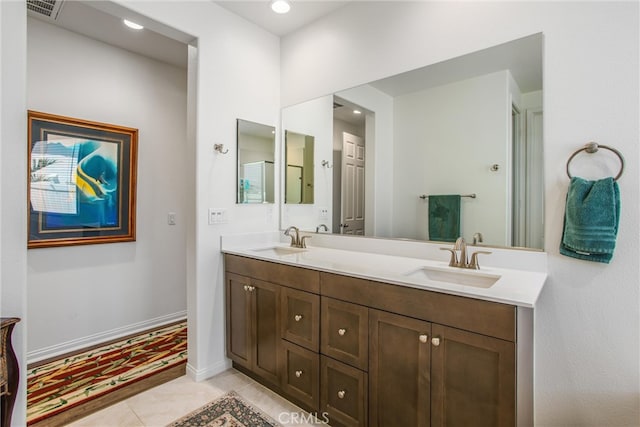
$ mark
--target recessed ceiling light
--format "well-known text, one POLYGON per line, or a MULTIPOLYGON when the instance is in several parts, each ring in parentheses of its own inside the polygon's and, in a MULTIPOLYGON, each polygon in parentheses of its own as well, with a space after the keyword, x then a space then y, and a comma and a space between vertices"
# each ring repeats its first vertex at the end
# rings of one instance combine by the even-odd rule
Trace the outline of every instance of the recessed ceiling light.
POLYGON ((140 30, 144 28, 143 26, 132 21, 125 19, 123 19, 124 24, 130 28, 134 29, 135 30, 140 30))
POLYGON ((289 1, 285 0, 273 0, 271 3, 271 7, 274 12, 279 14, 283 14, 288 13, 291 7, 289 1))
POLYGON ((357 115, 361 114, 361 111, 357 110, 353 110, 353 113, 357 115))

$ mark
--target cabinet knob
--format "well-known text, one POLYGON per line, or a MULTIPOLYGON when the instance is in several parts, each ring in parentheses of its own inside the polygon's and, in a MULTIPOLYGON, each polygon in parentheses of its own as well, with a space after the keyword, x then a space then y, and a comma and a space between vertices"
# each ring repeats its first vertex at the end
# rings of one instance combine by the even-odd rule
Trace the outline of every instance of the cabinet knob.
POLYGON ((303 316, 298 314, 297 313, 294 317, 295 321, 298 322, 301 320, 302 320, 303 316))
POLYGON ((342 328, 341 327, 338 331, 338 333, 340 336, 344 336, 346 332, 346 329, 342 328))
POLYGON ((253 286, 247 286, 247 290, 250 292, 253 292, 255 289, 255 287, 253 286))
POLYGON ((341 390, 337 392, 337 394, 338 398, 343 399, 345 397, 346 393, 346 391, 345 390, 341 390))
POLYGON ((426 343, 428 340, 428 336, 426 334, 423 334, 419 335, 419 341, 423 343, 426 343))
POLYGON ((440 338, 438 337, 433 337, 431 341, 433 345, 437 347, 438 346, 440 345, 440 338))
POLYGON ((248 287, 249 289, 248 285, 244 285, 244 287, 243 287, 245 291, 248 291, 248 287))
POLYGON ((296 370, 295 372, 295 376, 298 378, 300 378, 302 376, 303 372, 302 370, 296 370))

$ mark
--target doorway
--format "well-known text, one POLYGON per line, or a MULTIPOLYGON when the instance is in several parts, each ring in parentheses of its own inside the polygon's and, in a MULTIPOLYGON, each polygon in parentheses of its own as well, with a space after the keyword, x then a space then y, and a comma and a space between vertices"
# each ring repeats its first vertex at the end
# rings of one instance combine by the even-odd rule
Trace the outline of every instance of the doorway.
POLYGON ((365 183, 366 121, 373 117, 369 111, 358 105, 339 97, 334 97, 333 113, 333 164, 332 233, 338 234, 365 235, 365 183))

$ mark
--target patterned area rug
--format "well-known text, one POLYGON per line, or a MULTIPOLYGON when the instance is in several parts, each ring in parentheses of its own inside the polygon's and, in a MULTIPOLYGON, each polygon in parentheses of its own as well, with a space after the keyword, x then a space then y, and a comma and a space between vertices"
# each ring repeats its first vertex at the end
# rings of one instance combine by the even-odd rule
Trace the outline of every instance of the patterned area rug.
POLYGON ((276 427, 280 425, 257 409, 248 404, 233 391, 231 391, 212 402, 175 421, 166 427, 212 427, 216 426, 241 427, 276 427))
POLYGON ((168 369, 187 362, 187 323, 182 322, 71 356, 64 359, 57 360, 29 369, 27 375, 27 424, 32 424, 71 408, 168 369))

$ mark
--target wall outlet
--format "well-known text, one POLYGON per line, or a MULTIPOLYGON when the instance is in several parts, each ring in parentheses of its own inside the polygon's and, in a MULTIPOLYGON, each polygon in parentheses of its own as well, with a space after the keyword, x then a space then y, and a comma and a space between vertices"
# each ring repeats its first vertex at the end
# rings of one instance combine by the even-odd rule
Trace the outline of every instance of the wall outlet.
POLYGON ((209 225, 215 224, 228 223, 226 209, 218 208, 209 208, 208 213, 208 221, 209 225))
POLYGON ((324 207, 320 207, 319 210, 319 217, 323 219, 329 218, 328 217, 328 208, 324 207))

